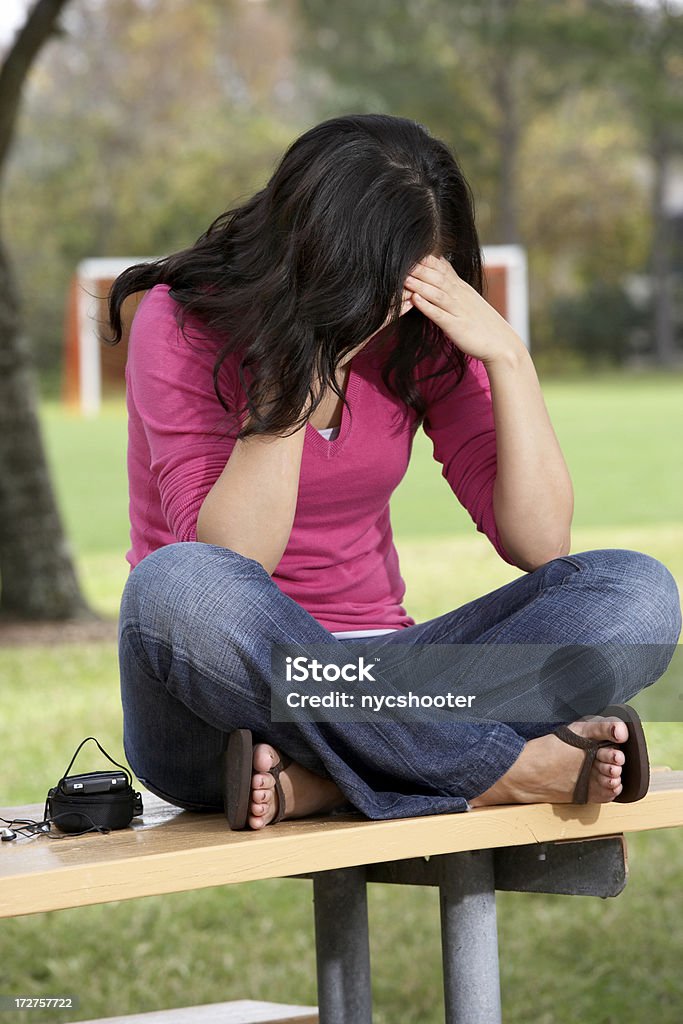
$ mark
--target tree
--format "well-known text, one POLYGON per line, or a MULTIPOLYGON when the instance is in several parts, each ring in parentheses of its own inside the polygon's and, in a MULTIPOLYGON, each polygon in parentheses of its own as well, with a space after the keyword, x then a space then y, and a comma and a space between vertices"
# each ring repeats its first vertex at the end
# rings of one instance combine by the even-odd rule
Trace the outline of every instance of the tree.
POLYGON ((336 7, 321 0, 297 0, 303 27, 302 57, 333 80, 329 115, 351 105, 359 109, 383 109, 423 121, 453 147, 475 191, 480 232, 483 242, 521 242, 529 247, 534 346, 555 345, 558 336, 549 318, 555 288, 564 300, 607 273, 612 280, 643 268, 648 230, 652 229, 653 334, 660 363, 671 362, 674 347, 670 225, 663 209, 665 182, 673 154, 682 147, 683 107, 681 44, 683 13, 669 0, 659 0, 655 9, 636 0, 429 0, 400 5, 396 0, 380 0, 369 6, 357 0, 336 7), (654 170, 650 208, 637 174, 645 155, 654 170), (546 133, 539 145, 538 126, 546 133), (572 117, 572 109, 588 118, 572 117))
POLYGON ((485 202, 485 233, 489 243, 514 243, 521 242, 519 156, 526 132, 539 112, 551 105, 582 79, 586 42, 592 31, 590 0, 460 0, 420 0, 405 6, 393 0, 380 0, 370 6, 358 0, 336 7, 323 0, 297 0, 302 21, 302 58, 326 71, 345 92, 342 96, 367 109, 385 108, 419 120, 428 119, 430 128, 451 144, 485 202))
MULTIPOLYGON (((621 118, 633 126, 638 136, 637 153, 650 170, 649 194, 645 200, 650 231, 650 249, 648 263, 652 292, 651 333, 656 361, 663 367, 677 363, 676 331, 673 290, 674 253, 672 224, 666 208, 666 198, 674 162, 683 152, 683 13, 679 2, 660 0, 647 5, 640 0, 591 0, 585 11, 589 16, 575 20, 576 31, 564 44, 568 52, 575 51, 582 59, 581 77, 586 84, 596 83, 605 95, 615 95, 621 106, 621 118)), ((587 0, 572 0, 579 5, 587 0)))
POLYGON ((35 369, 44 389, 55 389, 62 367, 64 305, 75 267, 83 259, 95 256, 146 258, 181 249, 193 243, 220 211, 260 189, 283 150, 314 118, 306 92, 300 87, 291 53, 293 24, 286 10, 243 0, 195 0, 191 3, 169 3, 165 0, 72 0, 62 21, 66 33, 59 46, 49 47, 22 98, 24 126, 16 142, 5 187, 6 207, 5 232, 12 240, 13 261, 23 295, 35 369), (35 251, 43 255, 40 278, 33 271, 35 251))
POLYGON ((619 65, 619 84, 630 112, 640 130, 651 169, 650 207, 652 232, 649 267, 652 286, 652 330, 657 363, 669 367, 677 361, 673 291, 673 248, 672 225, 666 209, 666 195, 674 161, 683 151, 683 11, 668 0, 660 0, 652 7, 645 7, 633 0, 604 0, 608 11, 616 11, 620 31, 624 36, 628 58, 619 65))
MULTIPOLYGON (((93 616, 82 596, 57 507, 42 442, 29 348, 21 326, 20 301, 8 253, 0 235, 0 616, 29 619, 61 619, 93 616)), ((8 50, 0 70, 0 178, 4 175, 15 130, 23 90, 29 70, 41 49, 58 30, 58 18, 70 0, 38 0, 8 50)))

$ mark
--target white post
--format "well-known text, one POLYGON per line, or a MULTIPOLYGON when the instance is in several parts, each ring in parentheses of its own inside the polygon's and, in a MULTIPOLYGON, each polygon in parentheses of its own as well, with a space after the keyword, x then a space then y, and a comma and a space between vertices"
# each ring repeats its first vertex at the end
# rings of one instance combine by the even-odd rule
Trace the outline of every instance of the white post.
POLYGON ((524 248, 518 245, 483 246, 484 266, 503 266, 506 270, 506 286, 507 320, 521 338, 529 350, 530 346, 527 258, 524 248))

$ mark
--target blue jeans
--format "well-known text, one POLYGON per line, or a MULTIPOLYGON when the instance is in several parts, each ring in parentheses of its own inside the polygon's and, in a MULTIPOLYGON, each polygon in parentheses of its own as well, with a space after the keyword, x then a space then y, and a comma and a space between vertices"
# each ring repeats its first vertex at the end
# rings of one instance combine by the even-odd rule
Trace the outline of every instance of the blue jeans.
MULTIPOLYGON (((152 552, 130 573, 122 597, 119 626, 119 651, 125 754, 134 773, 147 788, 169 802, 189 810, 215 812, 222 808, 221 756, 231 730, 245 727, 312 771, 335 781, 351 806, 372 820, 469 811, 469 801, 491 787, 515 763, 527 741, 553 729, 538 722, 506 724, 500 721, 283 722, 271 721, 271 644, 344 644, 280 589, 259 562, 222 547, 200 543, 174 543, 152 552)), ((373 653, 384 644, 611 644, 664 644, 662 661, 644 679, 641 672, 621 674, 615 701, 626 701, 664 674, 681 632, 681 609, 676 583, 664 565, 649 556, 631 550, 605 549, 562 556, 490 593, 435 618, 372 639, 373 653)), ((605 706, 596 694, 595 714, 605 706)))

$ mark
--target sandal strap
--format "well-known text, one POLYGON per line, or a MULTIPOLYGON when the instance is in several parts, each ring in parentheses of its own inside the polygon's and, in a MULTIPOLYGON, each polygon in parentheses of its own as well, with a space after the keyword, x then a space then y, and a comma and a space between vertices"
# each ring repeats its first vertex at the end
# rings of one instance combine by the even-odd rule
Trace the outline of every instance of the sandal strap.
POLYGON ((271 825, 276 824, 283 818, 286 812, 286 803, 284 793, 279 778, 281 771, 287 768, 292 762, 288 755, 281 753, 279 761, 268 770, 273 775, 275 783, 275 788, 278 798, 278 810, 275 816, 270 823, 271 825))
POLYGON ((597 751, 597 748, 586 751, 583 763, 577 779, 572 798, 572 802, 576 804, 586 804, 588 801, 588 792, 591 772, 597 751))
POLYGON ((593 738, 585 737, 578 734, 564 725, 560 725, 554 730, 554 734, 558 736, 565 742, 576 747, 588 750, 596 750, 601 746, 608 745, 610 741, 600 741, 593 738))
POLYGON ((564 725, 560 725, 554 730, 554 734, 569 744, 585 751, 584 761, 578 776, 573 795, 572 802, 576 804, 586 804, 588 800, 588 794, 590 775, 598 748, 614 745, 611 740, 599 740, 581 736, 564 725))

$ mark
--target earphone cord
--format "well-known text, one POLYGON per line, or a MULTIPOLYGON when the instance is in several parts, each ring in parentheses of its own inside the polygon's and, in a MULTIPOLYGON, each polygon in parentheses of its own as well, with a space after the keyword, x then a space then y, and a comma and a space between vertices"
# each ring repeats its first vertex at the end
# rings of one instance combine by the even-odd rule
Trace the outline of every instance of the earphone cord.
POLYGON ((70 811, 60 813, 52 817, 45 817, 42 821, 38 822, 28 819, 5 819, 0 816, 0 820, 8 826, 22 838, 30 838, 41 833, 51 839, 65 839, 74 838, 93 831, 101 833, 109 833, 112 829, 96 825, 91 817, 82 811, 70 811), (78 814, 91 822, 91 827, 79 832, 60 835, 51 834, 51 822, 54 822, 65 814, 70 817, 74 814, 78 814))

